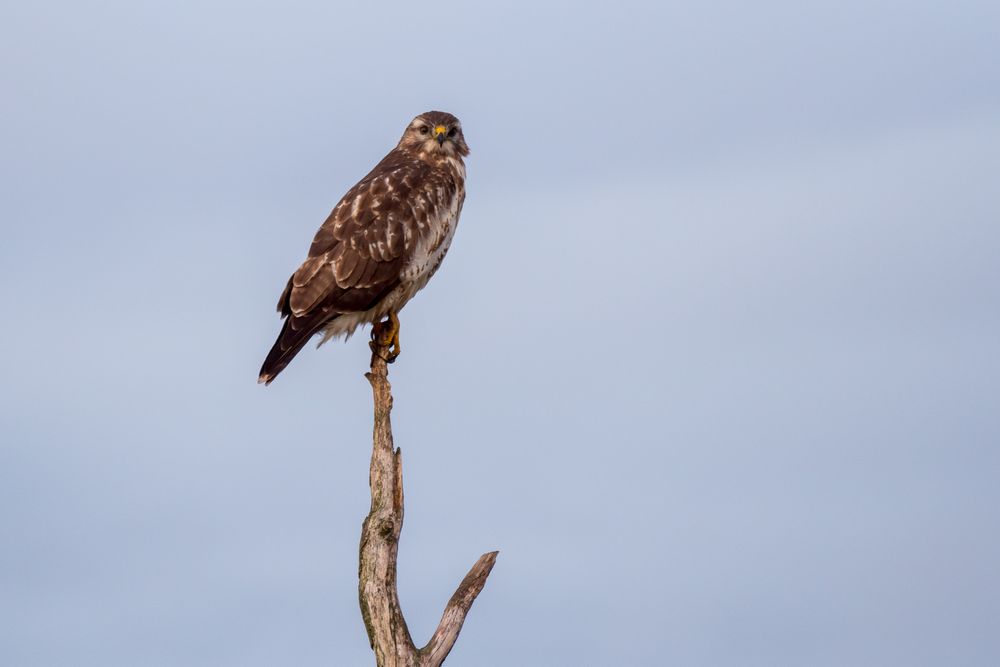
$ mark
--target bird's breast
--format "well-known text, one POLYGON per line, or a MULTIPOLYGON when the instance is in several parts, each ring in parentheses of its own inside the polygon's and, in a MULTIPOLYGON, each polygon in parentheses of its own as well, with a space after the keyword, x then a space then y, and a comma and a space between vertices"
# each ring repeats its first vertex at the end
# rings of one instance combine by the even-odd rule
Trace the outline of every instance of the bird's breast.
MULTIPOLYGON (((426 220, 426 227, 420 224, 413 251, 404 267, 401 277, 403 282, 412 284, 415 291, 422 288, 439 267, 449 248, 458 223, 465 194, 460 190, 454 190, 448 197, 438 199, 439 205, 431 208, 426 220)), ((444 194, 446 189, 442 187, 439 194, 444 194)))

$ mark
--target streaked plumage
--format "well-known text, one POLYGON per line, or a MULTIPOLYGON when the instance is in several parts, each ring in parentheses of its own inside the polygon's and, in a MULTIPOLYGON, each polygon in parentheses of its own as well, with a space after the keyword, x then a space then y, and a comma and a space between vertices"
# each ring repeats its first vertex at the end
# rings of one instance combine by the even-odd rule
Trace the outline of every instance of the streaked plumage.
POLYGON ((286 321, 262 367, 258 381, 270 384, 312 336, 322 332, 321 343, 338 336, 352 334, 360 324, 374 323, 401 309, 427 282, 443 261, 455 231, 465 197, 465 166, 462 158, 469 153, 458 119, 448 113, 433 111, 419 115, 408 125, 397 146, 342 198, 315 235, 307 258, 289 280, 279 300, 278 311, 286 321))

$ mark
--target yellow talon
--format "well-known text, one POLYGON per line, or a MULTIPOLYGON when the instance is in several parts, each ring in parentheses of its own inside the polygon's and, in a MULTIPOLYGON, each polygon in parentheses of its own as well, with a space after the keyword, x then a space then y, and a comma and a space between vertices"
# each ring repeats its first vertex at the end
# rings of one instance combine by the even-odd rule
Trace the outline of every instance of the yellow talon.
POLYGON ((373 326, 370 345, 374 353, 377 354, 380 348, 391 348, 384 359, 387 363, 391 363, 400 355, 400 341, 399 337, 400 323, 398 316, 394 311, 389 311, 387 320, 383 322, 377 322, 373 326))

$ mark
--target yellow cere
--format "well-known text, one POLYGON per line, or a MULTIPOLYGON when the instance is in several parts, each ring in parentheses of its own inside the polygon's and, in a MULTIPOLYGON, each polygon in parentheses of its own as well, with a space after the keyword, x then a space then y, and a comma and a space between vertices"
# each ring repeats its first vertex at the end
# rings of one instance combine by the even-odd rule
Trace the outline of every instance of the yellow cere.
POLYGON ((446 133, 447 129, 444 125, 439 125, 434 128, 434 135, 437 136, 446 133))

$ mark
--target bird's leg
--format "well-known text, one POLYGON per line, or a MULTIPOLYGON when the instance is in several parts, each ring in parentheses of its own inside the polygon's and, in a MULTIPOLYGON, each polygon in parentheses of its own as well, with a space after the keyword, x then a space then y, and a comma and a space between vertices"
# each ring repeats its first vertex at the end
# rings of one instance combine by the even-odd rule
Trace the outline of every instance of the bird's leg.
POLYGON ((397 313, 390 309, 387 321, 374 323, 372 330, 370 347, 372 348, 373 353, 377 354, 379 348, 390 348, 388 355, 384 358, 387 363, 392 363, 400 355, 400 347, 399 336, 400 324, 397 313))
POLYGON ((387 363, 392 363, 399 355, 401 351, 399 334, 400 330, 400 322, 397 314, 394 310, 390 310, 388 314, 392 334, 391 339, 392 349, 387 363))

